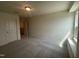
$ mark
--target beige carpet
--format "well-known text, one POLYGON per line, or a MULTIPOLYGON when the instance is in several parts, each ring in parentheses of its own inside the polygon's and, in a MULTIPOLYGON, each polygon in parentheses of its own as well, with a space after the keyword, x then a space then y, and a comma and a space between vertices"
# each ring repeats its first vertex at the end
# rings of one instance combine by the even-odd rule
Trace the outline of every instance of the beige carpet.
POLYGON ((29 40, 25 39, 26 40, 18 40, 10 43, 1 47, 0 48, 0 54, 2 54, 6 55, 1 57, 5 57, 6 59, 6 57, 11 58, 68 58, 69 56, 66 49, 62 48, 61 48, 58 46, 45 40, 46 41, 39 39, 33 38, 29 38, 29 40))

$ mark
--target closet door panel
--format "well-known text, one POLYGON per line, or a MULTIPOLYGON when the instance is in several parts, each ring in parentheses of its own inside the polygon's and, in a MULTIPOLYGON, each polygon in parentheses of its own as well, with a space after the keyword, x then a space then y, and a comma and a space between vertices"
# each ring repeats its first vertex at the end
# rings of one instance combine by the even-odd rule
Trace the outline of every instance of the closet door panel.
POLYGON ((2 14, 0 14, 0 46, 6 44, 7 43, 6 39, 7 39, 6 33, 7 29, 6 31, 6 26, 7 24, 5 19, 6 17, 2 14))
POLYGON ((9 18, 9 30, 10 34, 9 32, 10 38, 9 36, 10 40, 11 41, 17 40, 17 36, 16 27, 16 17, 11 16, 13 17, 9 18))

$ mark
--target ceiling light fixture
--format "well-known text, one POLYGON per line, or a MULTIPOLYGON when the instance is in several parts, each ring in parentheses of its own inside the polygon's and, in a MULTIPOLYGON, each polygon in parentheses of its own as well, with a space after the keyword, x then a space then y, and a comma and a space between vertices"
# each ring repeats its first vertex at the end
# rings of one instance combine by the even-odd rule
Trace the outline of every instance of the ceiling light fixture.
POLYGON ((31 8, 29 7, 25 7, 26 12, 27 11, 31 11, 31 8))

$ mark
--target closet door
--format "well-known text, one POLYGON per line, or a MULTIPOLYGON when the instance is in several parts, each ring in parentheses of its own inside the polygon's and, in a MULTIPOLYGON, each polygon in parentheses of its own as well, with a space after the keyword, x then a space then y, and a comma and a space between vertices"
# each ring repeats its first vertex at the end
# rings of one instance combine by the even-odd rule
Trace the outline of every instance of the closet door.
POLYGON ((7 42, 8 36, 7 38, 8 34, 8 30, 7 27, 8 23, 7 25, 8 20, 7 22, 6 17, 4 14, 0 14, 0 46, 8 43, 7 42))
POLYGON ((17 27, 17 16, 15 15, 4 13, 0 13, 0 46, 3 45, 4 45, 13 41, 18 40, 18 32, 20 32, 16 30, 18 30, 17 27))
POLYGON ((9 33, 9 22, 7 16, 4 18, 7 18, 3 21, 5 21, 5 36, 6 40, 5 38, 6 44, 9 42, 10 39, 9 36, 10 38, 9 33))
POLYGON ((17 28, 16 22, 17 20, 15 16, 11 15, 10 14, 11 18, 10 16, 8 20, 9 24, 8 22, 9 26, 8 24, 9 28, 8 31, 9 29, 9 38, 10 40, 8 41, 12 41, 17 40, 17 33, 16 29, 17 31, 16 26, 17 28))

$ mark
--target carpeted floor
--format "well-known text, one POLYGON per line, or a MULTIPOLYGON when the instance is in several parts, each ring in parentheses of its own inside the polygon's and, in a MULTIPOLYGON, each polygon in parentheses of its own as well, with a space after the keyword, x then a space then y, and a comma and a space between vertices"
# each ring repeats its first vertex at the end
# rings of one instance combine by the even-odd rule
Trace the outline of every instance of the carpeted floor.
POLYGON ((11 58, 68 58, 69 56, 67 51, 64 47, 62 48, 61 48, 58 46, 45 40, 45 41, 39 39, 33 38, 29 38, 29 40, 26 39, 22 40, 18 40, 10 43, 1 47, 0 48, 0 54, 2 54, 4 55, 0 57, 11 58))

